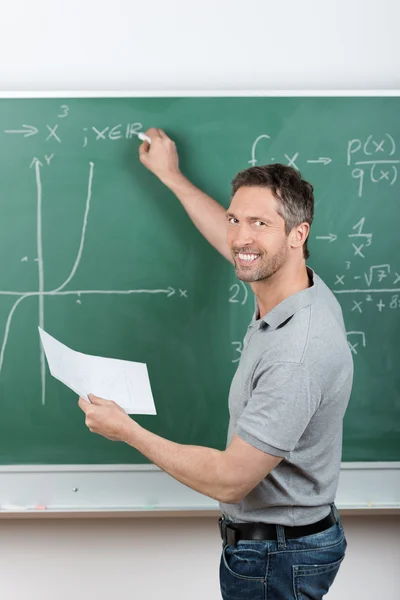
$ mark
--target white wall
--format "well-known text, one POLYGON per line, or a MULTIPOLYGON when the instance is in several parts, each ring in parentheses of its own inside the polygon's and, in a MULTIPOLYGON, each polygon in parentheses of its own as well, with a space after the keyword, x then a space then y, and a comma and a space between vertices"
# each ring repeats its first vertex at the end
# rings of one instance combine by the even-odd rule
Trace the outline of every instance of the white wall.
MULTIPOLYGON (((220 542, 215 518, 172 519, 147 519, 23 521, 0 521, 0 596, 2 600, 105 600, 120 598, 155 600, 216 600, 220 599, 218 577, 220 542)), ((371 517, 343 518, 348 542, 347 557, 328 596, 329 600, 399 600, 400 522, 390 517, 371 517)))
MULTIPOLYGON (((288 0, 284 2, 264 0, 148 0, 109 0, 3 0, 1 14, 0 57, 0 90, 141 90, 250 89, 400 89, 400 38, 398 31, 400 4, 397 0, 288 0)), ((116 597, 175 600, 213 600, 219 598, 217 574, 220 548, 215 519, 193 519, 0 521, 0 596, 2 600, 103 600, 116 597)), ((348 556, 329 595, 329 600, 396 600, 399 596, 400 535, 398 517, 368 517, 344 518, 349 543, 348 556)))
POLYGON ((20 90, 67 89, 261 89, 400 88, 400 37, 398 33, 400 3, 396 0, 200 0, 193 2, 186 0, 38 0, 3 0, 1 14, 0 57, 1 64, 0 88, 20 90))

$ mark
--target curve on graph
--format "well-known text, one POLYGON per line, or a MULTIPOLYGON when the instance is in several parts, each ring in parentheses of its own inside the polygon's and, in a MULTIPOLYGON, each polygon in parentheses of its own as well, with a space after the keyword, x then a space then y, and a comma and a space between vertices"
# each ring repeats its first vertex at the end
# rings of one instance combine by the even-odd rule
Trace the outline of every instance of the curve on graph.
POLYGON ((1 373, 2 367, 6 348, 12 319, 16 309, 21 302, 26 298, 38 294, 32 293, 28 293, 23 295, 16 301, 11 309, 6 322, 5 331, 0 353, 0 375, 1 373))
POLYGON ((80 243, 77 256, 73 267, 70 274, 66 280, 57 288, 51 291, 52 293, 56 293, 64 289, 72 279, 76 272, 80 262, 82 256, 85 239, 89 210, 90 210, 90 204, 92 193, 93 171, 94 167, 94 163, 90 162, 89 174, 88 189, 84 217, 82 230, 80 243))

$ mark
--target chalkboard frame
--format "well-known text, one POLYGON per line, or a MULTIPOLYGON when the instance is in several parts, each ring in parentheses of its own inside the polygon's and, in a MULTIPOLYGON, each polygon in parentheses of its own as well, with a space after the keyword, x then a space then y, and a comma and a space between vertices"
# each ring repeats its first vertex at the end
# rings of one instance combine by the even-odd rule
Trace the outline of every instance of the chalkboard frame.
MULTIPOLYGON (((86 516, 90 513, 111 516, 194 516, 215 516, 218 511, 218 503, 178 482, 154 465, 55 465, 49 466, 24 466, 0 467, 0 477, 2 484, 0 516, 53 515, 70 515, 86 516)), ((379 512, 400 511, 400 462, 371 462, 367 463, 342 463, 336 503, 339 509, 347 512, 358 511, 379 512)))

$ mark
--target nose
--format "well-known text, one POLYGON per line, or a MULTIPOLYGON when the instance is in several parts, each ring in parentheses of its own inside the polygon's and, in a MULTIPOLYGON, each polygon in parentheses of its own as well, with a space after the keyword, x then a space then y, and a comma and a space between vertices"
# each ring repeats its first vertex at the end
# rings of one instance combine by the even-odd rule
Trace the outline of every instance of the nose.
POLYGON ((254 243, 253 233, 251 228, 248 224, 244 223, 245 224, 240 224, 231 231, 233 237, 231 238, 233 246, 240 247, 250 245, 254 243))

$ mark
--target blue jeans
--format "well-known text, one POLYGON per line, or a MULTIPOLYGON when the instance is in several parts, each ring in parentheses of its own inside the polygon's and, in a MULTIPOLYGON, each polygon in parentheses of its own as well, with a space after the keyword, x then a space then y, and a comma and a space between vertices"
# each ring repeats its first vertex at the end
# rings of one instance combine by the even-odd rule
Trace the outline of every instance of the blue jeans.
POLYGON ((335 578, 345 554, 347 544, 340 518, 337 512, 337 523, 325 531, 300 538, 286 540, 281 527, 277 526, 277 541, 239 541, 236 546, 224 545, 222 553, 220 567, 220 586, 223 600, 321 600, 328 591, 335 578))

